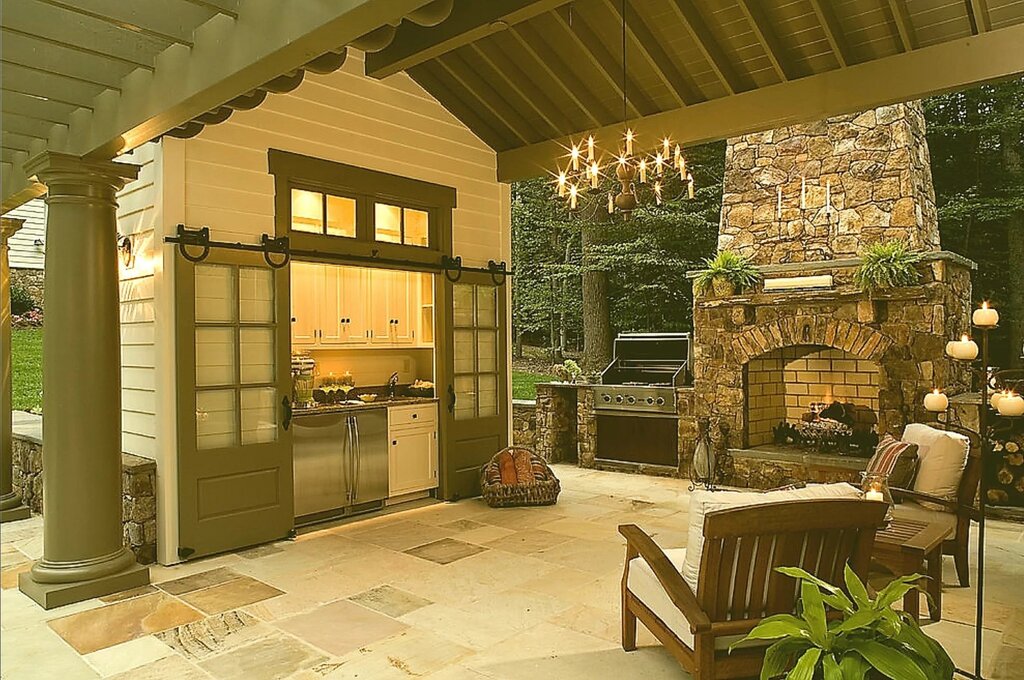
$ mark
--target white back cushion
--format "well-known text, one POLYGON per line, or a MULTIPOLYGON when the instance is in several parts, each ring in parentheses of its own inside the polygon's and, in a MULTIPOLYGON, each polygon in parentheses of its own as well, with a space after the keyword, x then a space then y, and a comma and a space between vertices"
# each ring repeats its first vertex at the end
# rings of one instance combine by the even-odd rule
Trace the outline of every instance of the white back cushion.
POLYGON ((800 489, 783 490, 764 493, 735 491, 695 491, 691 496, 689 508, 689 521, 687 549, 682 571, 684 579, 696 594, 698 587, 699 571, 704 541, 703 529, 705 515, 714 511, 747 506, 777 503, 786 501, 831 498, 858 498, 861 492, 855 487, 847 483, 834 483, 832 484, 812 484, 800 489))
POLYGON ((918 455, 918 470, 912 490, 933 495, 946 500, 955 500, 958 488, 968 456, 970 440, 962 434, 937 429, 924 424, 907 424, 902 438, 905 442, 917 444, 919 448, 918 455))

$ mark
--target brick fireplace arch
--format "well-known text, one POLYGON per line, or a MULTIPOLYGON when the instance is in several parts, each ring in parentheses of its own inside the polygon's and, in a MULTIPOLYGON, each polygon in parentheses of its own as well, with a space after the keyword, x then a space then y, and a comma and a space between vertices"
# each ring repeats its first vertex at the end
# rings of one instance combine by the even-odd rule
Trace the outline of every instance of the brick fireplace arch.
POLYGON ((817 317, 791 317, 753 326, 735 335, 729 344, 725 359, 736 364, 745 365, 754 357, 782 348, 803 345, 812 345, 839 349, 864 359, 878 362, 894 343, 894 339, 865 324, 838 319, 817 317))

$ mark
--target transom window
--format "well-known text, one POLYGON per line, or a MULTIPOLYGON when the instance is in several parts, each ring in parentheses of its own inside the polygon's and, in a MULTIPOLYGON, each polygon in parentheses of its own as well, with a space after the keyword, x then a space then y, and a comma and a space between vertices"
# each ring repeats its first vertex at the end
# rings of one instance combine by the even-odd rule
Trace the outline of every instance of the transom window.
POLYGON ((294 187, 291 191, 291 230, 297 231, 350 238, 357 237, 356 216, 356 199, 344 196, 329 194, 294 187))
POLYGON ((374 236, 376 241, 395 243, 423 247, 429 247, 429 215, 427 211, 387 204, 377 202, 374 208, 374 236))

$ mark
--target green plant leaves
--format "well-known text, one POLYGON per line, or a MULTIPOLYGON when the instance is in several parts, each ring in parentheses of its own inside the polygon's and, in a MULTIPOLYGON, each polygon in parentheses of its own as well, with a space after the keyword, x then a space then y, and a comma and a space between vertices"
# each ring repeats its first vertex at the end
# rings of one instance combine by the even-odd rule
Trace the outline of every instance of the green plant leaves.
POLYGON ((849 647, 858 653, 874 668, 892 680, 930 680, 918 664, 907 655, 880 642, 869 640, 849 640, 849 647))
POLYGON ((830 647, 827 627, 826 615, 821 592, 818 586, 805 580, 801 584, 801 599, 803 610, 803 615, 808 625, 813 641, 820 646, 827 649, 830 647))
POLYGON ((820 658, 822 654, 822 650, 817 648, 811 648, 804 652, 787 676, 787 680, 813 680, 816 669, 820 658))
POLYGON ((862 291, 869 292, 876 290, 912 285, 918 282, 920 275, 915 266, 920 261, 920 255, 910 250, 906 242, 894 239, 872 244, 863 249, 861 253, 861 264, 854 275, 854 280, 862 291))
MULTIPOLYGON (((801 618, 788 614, 781 614, 765 618, 747 634, 744 640, 767 640, 787 637, 808 637, 810 633, 809 627, 801 618)), ((738 643, 731 646, 735 647, 738 643)))
POLYGON ((866 606, 871 602, 866 588, 860 579, 847 562, 844 569, 844 580, 848 590, 855 603, 861 607, 866 606))
POLYGON ((811 646, 809 640, 801 639, 787 638, 778 641, 767 647, 760 675, 760 680, 769 680, 784 674, 788 668, 793 657, 796 653, 801 652, 811 646))
POLYGON ((694 278, 694 287, 699 291, 704 292, 712 285, 712 281, 717 278, 722 278, 732 283, 736 290, 740 291, 754 286, 761 277, 756 267, 750 263, 749 259, 733 251, 725 250, 718 252, 714 258, 706 258, 703 262, 704 269, 694 278))

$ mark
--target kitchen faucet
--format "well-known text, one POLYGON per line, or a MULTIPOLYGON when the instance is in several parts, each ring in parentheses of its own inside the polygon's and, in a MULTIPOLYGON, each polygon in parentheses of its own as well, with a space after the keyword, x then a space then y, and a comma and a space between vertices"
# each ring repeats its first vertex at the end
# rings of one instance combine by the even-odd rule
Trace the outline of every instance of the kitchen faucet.
POLYGON ((390 377, 387 384, 387 398, 393 399, 397 397, 397 387, 399 380, 399 376, 397 372, 393 372, 390 377))

